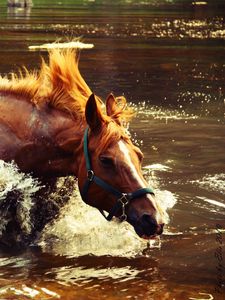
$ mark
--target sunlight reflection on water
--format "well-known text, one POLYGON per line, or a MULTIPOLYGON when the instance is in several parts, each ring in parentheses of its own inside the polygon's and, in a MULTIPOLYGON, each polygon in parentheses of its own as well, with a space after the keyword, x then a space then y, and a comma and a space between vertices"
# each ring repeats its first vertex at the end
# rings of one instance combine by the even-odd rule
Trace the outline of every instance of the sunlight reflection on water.
MULTIPOLYGON (((6 296, 7 298, 5 299, 14 299, 10 297, 13 295, 18 296, 23 296, 29 299, 41 299, 39 300, 48 299, 57 299, 61 298, 60 295, 59 295, 55 292, 43 287, 29 287, 25 284, 21 285, 23 286, 13 287, 15 286, 9 286, 2 288, 0 288, 0 295, 6 296), (7 297, 9 296, 10 298, 7 297)), ((6 298, 2 298, 2 300, 4 299, 6 298)))
POLYGON ((223 194, 225 194, 225 174, 223 173, 219 174, 213 174, 215 175, 206 174, 203 178, 196 180, 190 182, 201 187, 202 188, 209 190, 217 191, 223 194))
POLYGON ((131 266, 119 267, 111 267, 103 268, 105 267, 98 268, 94 267, 92 268, 88 268, 84 266, 80 266, 75 268, 74 266, 67 266, 59 268, 55 269, 52 269, 51 272, 56 273, 56 278, 58 282, 66 283, 83 282, 88 279, 94 280, 93 279, 95 278, 99 280, 109 279, 110 278, 116 280, 114 279, 127 280, 125 281, 133 280, 141 271, 134 268, 131 268, 131 266))

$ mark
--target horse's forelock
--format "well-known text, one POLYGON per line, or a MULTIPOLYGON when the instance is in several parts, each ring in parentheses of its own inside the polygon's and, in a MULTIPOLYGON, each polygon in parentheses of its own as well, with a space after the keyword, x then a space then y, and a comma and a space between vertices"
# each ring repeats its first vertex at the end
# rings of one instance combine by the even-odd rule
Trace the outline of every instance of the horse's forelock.
POLYGON ((126 142, 130 144, 132 144, 132 143, 127 133, 126 134, 126 129, 122 126, 118 125, 115 121, 112 120, 108 122, 104 122, 100 131, 99 134, 96 135, 96 139, 94 139, 94 145, 96 154, 99 155, 105 151, 109 146, 110 148, 110 144, 114 144, 118 142, 122 139, 126 142))

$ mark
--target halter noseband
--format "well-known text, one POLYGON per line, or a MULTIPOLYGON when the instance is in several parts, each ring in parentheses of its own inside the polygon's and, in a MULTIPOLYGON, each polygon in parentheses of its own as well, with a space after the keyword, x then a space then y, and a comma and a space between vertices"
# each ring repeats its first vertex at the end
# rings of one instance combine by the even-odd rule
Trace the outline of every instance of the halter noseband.
POLYGON ((91 184, 93 182, 102 188, 115 196, 117 200, 115 204, 110 211, 108 215, 109 216, 106 216, 103 210, 99 209, 99 210, 105 218, 106 220, 111 221, 112 219, 120 209, 122 209, 122 213, 119 219, 124 222, 127 218, 126 211, 126 207, 129 203, 132 200, 146 194, 150 194, 154 195, 153 189, 149 188, 142 188, 135 191, 131 193, 123 193, 119 191, 101 179, 101 178, 97 177, 92 169, 91 164, 88 148, 88 128, 86 128, 84 135, 84 142, 83 144, 85 160, 87 172, 87 179, 85 183, 81 192, 82 199, 85 200, 87 199, 87 195, 89 187, 91 184))

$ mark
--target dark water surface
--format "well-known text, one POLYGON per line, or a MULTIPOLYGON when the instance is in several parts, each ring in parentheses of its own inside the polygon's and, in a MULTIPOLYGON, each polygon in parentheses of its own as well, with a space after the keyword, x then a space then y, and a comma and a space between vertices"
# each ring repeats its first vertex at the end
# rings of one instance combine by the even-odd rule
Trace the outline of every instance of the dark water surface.
MULTIPOLYGON (((126 228, 121 229, 121 236, 117 225, 98 223, 101 217, 96 212, 96 221, 92 219, 92 212, 88 212, 89 220, 84 220, 82 214, 78 218, 80 227, 86 221, 86 226, 80 237, 75 239, 74 229, 76 204, 71 203, 57 224, 47 229, 40 243, 41 248, 32 247, 24 252, 0 252, 0 299, 169 299, 224 299, 224 278, 225 256, 224 250, 225 210, 225 128, 224 124, 225 78, 225 7, 221 1, 167 1, 167 6, 165 1, 116 1, 111 5, 97 1, 34 1, 34 7, 25 11, 20 9, 6 10, 5 1, 0 0, 0 74, 6 74, 22 65, 32 68, 39 67, 40 55, 46 56, 46 52, 29 51, 28 46, 81 37, 85 43, 94 43, 94 49, 82 50, 79 68, 93 91, 104 98, 111 90, 117 95, 124 94, 135 106, 139 113, 131 124, 131 131, 145 155, 143 170, 158 192, 166 207, 173 206, 169 211, 170 221, 158 245, 144 245, 126 228)), ((73 201, 78 201, 79 196, 75 193, 73 201)))

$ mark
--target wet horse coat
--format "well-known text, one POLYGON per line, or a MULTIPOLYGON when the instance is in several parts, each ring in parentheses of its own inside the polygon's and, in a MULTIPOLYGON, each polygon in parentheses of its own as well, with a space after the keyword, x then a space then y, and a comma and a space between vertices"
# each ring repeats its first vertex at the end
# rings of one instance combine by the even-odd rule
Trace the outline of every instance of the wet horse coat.
MULTIPOLYGON (((22 172, 30 172, 35 176, 42 178, 48 178, 75 175, 78 179, 78 184, 81 191, 87 178, 83 149, 84 131, 89 126, 89 152, 91 156, 93 170, 108 184, 128 195, 134 191, 147 188, 147 184, 141 173, 141 163, 143 156, 139 148, 133 145, 122 123, 132 115, 131 111, 126 106, 126 100, 122 97, 115 98, 112 94, 108 96, 105 107, 99 98, 93 95, 81 75, 78 68, 78 61, 73 50, 55 50, 50 53, 49 63, 42 62, 42 66, 40 72, 29 73, 25 68, 25 75, 18 75, 12 74, 11 80, 0 78, 0 159, 7 161, 14 160, 22 172)), ((145 238, 149 238, 162 233, 163 223, 163 212, 153 195, 146 192, 139 195, 126 206, 127 221, 132 224, 138 235, 145 238)), ((110 211, 115 204, 115 197, 94 183, 90 186, 85 202, 101 210, 110 211)), ((118 218, 121 214, 121 210, 114 215, 118 218)))

